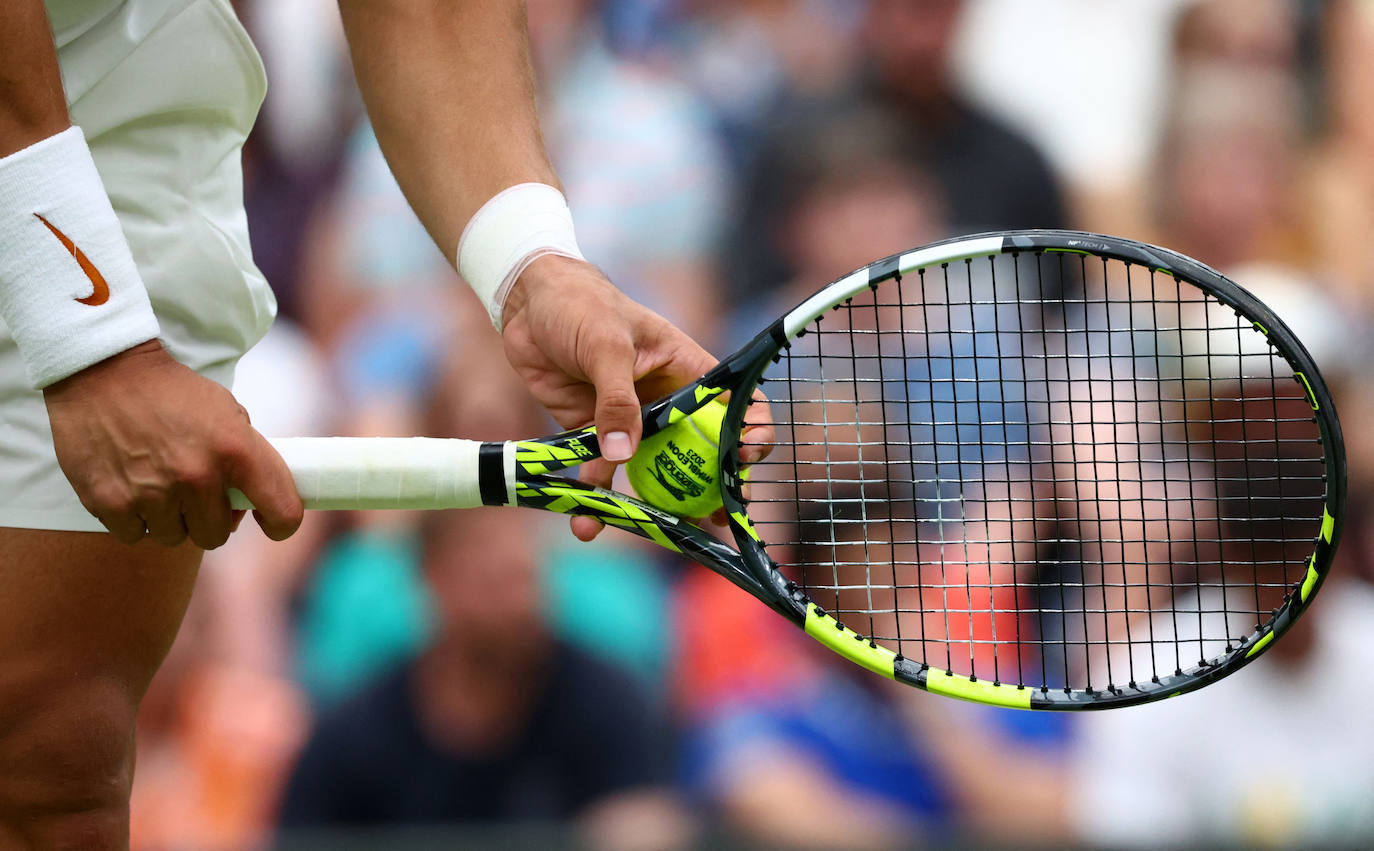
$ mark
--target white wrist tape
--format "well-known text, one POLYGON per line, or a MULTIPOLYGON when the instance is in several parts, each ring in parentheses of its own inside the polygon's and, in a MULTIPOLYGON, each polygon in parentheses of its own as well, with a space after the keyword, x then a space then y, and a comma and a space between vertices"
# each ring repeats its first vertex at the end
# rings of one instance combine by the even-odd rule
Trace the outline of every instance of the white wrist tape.
POLYGON ((75 126, 0 160, 0 312, 23 357, 31 384, 40 389, 130 347, 157 337, 160 330, 146 292, 81 130, 75 126))
POLYGON ((499 331, 502 327, 502 312, 507 295, 520 274, 537 258, 549 254, 585 259, 576 242, 570 209, 562 193, 554 187, 540 183, 524 183, 507 188, 487 201, 465 226, 457 251, 457 264, 459 272, 485 304, 493 323, 499 331))

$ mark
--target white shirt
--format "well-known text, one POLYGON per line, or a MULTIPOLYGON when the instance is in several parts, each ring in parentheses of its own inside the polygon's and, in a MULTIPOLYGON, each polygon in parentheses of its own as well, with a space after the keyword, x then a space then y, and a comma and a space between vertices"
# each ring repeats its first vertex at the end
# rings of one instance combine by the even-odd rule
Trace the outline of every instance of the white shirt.
POLYGON ((1374 683, 1374 590, 1364 582, 1333 577, 1304 618, 1315 631, 1312 647, 1301 660, 1285 660, 1272 651, 1242 671, 1200 691, 1150 705, 1088 715, 1080 720, 1075 789, 1071 797, 1081 836, 1101 845, 1150 845, 1213 842, 1266 845, 1347 843, 1374 835, 1374 683))
POLYGON ((127 2, 129 0, 45 0, 45 5, 59 46, 127 2))

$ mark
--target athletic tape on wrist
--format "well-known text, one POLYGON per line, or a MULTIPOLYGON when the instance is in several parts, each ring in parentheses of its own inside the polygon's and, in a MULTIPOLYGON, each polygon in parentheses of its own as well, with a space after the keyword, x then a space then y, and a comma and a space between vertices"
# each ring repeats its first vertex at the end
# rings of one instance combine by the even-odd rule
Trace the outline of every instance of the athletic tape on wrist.
POLYGON ((459 272, 481 299, 498 331, 502 328, 502 312, 507 295, 520 274, 537 258, 549 254, 585 259, 576 242, 571 213, 563 194, 555 187, 540 183, 524 183, 507 188, 490 199, 482 206, 465 227, 457 249, 457 264, 459 272))
POLYGON ((0 160, 0 312, 23 357, 31 385, 40 389, 137 344, 156 338, 160 330, 125 238, 80 129, 75 126, 0 160))

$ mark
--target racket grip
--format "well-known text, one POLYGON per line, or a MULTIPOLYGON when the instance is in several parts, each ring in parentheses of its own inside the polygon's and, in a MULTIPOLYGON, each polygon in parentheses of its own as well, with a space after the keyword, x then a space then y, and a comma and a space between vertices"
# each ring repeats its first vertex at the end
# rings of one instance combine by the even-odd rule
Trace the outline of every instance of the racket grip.
MULTIPOLYGON (((482 505, 478 475, 479 441, 457 439, 308 437, 269 439, 288 465, 307 510, 437 509, 470 508, 482 505)), ((234 509, 252 509, 250 501, 239 490, 229 490, 230 503, 234 509)))

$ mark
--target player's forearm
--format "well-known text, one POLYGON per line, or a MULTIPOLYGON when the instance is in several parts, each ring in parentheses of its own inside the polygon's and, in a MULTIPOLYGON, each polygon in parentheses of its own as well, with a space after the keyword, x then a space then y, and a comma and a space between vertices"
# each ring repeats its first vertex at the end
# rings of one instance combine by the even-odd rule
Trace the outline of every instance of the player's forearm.
POLYGON ((70 124, 55 50, 45 9, 41 0, 9 0, 0 4, 0 55, 5 58, 0 64, 0 158, 64 130, 70 124))
POLYGON ((86 369, 158 337, 159 326, 82 130, 71 125, 49 22, 42 0, 13 0, 0 5, 0 179, 0 312, 23 358, 31 387, 45 390, 86 369))
POLYGON ((352 51, 355 70, 379 142, 400 185, 435 240, 451 258, 466 223, 483 203, 506 187, 525 182, 558 183, 543 147, 536 113, 523 0, 339 0, 352 51))

